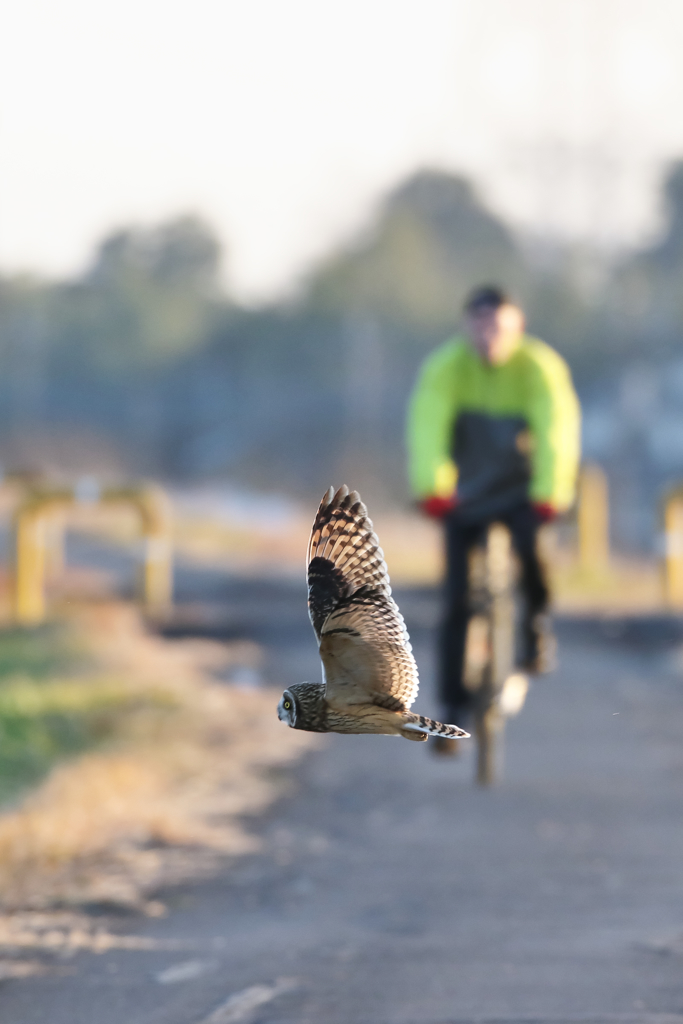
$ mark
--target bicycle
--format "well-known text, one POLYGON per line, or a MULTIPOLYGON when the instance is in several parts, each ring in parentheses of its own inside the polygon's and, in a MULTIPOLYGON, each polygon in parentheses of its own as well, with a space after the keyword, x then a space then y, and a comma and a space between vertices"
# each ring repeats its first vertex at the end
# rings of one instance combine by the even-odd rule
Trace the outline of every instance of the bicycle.
POLYGON ((482 544, 471 551, 469 562, 469 603, 470 613, 466 643, 463 682, 474 695, 473 713, 474 731, 477 747, 476 780, 479 785, 490 786, 502 777, 504 727, 506 718, 521 710, 528 690, 528 678, 516 670, 517 621, 518 617, 517 584, 517 571, 509 530, 502 524, 495 523, 489 526, 482 544))

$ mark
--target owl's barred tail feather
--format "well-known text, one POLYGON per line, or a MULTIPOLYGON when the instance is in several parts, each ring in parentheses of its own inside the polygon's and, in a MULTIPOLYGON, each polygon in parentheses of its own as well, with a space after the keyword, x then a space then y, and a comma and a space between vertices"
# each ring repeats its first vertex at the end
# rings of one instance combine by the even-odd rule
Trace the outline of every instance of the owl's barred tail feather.
POLYGON ((436 736, 449 739, 465 738, 469 738, 471 735, 464 730, 454 725, 444 724, 421 715, 407 713, 404 717, 404 723, 402 727, 402 732, 413 732, 420 733, 425 736, 436 736))

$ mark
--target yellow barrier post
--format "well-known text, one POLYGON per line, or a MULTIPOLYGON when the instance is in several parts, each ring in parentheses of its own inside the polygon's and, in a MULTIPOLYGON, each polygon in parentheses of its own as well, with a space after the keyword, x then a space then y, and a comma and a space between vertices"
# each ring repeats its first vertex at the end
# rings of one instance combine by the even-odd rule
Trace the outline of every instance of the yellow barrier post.
POLYGON ((172 605, 172 525, 170 503, 161 488, 145 485, 107 488, 101 491, 94 481, 89 479, 86 486, 82 481, 74 488, 56 488, 37 490, 27 496, 17 511, 15 521, 14 615, 17 623, 34 625, 43 621, 46 611, 44 590, 46 566, 45 534, 46 524, 76 504, 120 504, 134 507, 139 514, 144 538, 144 552, 141 577, 141 599, 149 614, 158 615, 167 612, 172 605))
POLYGON ((665 495, 663 510, 664 546, 663 568, 665 597, 667 604, 674 608, 683 608, 683 489, 677 488, 665 495))
POLYGON ((54 580, 61 576, 65 567, 65 526, 63 513, 58 512, 44 520, 45 542, 45 572, 48 580, 54 580))
POLYGON ((172 549, 172 521, 170 503, 161 488, 149 486, 140 491, 137 497, 137 503, 142 516, 145 536, 142 575, 142 599, 147 611, 154 615, 163 614, 169 610, 172 604, 173 578, 172 549))
POLYGON ((587 572, 603 571, 608 568, 610 555, 608 482, 604 472, 598 465, 586 465, 581 472, 579 482, 578 527, 579 562, 581 569, 587 572))
POLYGON ((16 622, 21 625, 36 625, 43 621, 45 614, 44 578, 45 568, 45 544, 44 521, 30 510, 16 517, 14 529, 15 542, 13 611, 16 622))

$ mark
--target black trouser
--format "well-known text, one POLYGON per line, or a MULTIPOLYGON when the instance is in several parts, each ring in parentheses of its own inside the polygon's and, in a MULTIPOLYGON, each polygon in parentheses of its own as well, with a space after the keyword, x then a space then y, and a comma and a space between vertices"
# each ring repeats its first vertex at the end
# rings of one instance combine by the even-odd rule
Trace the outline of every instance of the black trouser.
POLYGON ((446 594, 446 611, 441 630, 440 647, 440 700, 447 709, 466 709, 472 697, 463 685, 463 669, 467 628, 470 611, 468 604, 468 555, 473 546, 482 541, 491 522, 501 522, 510 529, 513 545, 521 563, 521 582, 524 598, 525 632, 530 628, 534 616, 546 609, 549 601, 549 590, 544 569, 537 552, 537 537, 539 522, 531 505, 527 502, 515 506, 491 519, 471 521, 457 509, 445 520, 447 563, 446 594))

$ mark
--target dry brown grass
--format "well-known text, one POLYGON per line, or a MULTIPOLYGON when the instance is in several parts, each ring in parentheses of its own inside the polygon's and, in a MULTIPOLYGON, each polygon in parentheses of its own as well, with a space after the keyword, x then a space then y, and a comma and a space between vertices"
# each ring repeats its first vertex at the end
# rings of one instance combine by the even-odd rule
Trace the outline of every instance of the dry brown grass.
POLYGON ((151 892, 164 885, 214 870, 224 856, 241 854, 257 847, 242 819, 263 809, 282 790, 282 774, 277 770, 312 744, 315 738, 283 728, 273 713, 278 695, 271 691, 241 691, 212 681, 208 669, 237 656, 229 646, 202 642, 169 642, 146 634, 134 609, 110 603, 79 612, 77 629, 97 653, 103 671, 90 677, 90 686, 116 688, 137 700, 123 700, 121 720, 104 749, 93 751, 56 768, 41 786, 0 819, 0 904, 7 908, 33 908, 95 902, 144 906, 151 892))
MULTIPOLYGON (((594 613, 601 614, 660 612, 664 607, 661 571, 655 560, 639 559, 614 556, 608 570, 590 573, 580 570, 571 542, 558 546, 554 530, 545 532, 556 608, 561 613, 594 613)), ((178 545, 183 554, 199 561, 219 559, 226 566, 259 572, 272 572, 274 568, 284 572, 303 573, 303 561, 310 524, 309 518, 303 516, 291 522, 287 530, 273 536, 262 530, 233 529, 224 524, 196 519, 181 520, 177 526, 178 545)), ((387 561, 392 582, 396 586, 428 586, 438 584, 443 572, 443 538, 440 526, 414 512, 385 513, 372 517, 387 561)))
POLYGON ((653 560, 618 557, 613 557, 608 568, 601 571, 588 572, 580 567, 574 558, 566 554, 552 564, 553 589, 556 596, 555 605, 557 611, 564 614, 577 614, 618 615, 663 613, 668 610, 665 602, 662 572, 661 567, 653 560))
MULTIPOLYGON (((257 526, 249 528, 200 517, 178 516, 175 523, 175 542, 177 550, 192 560, 244 571, 272 573, 276 571, 303 575, 305 553, 314 513, 312 509, 291 519, 287 526, 271 530, 257 526)), ((432 583, 439 579, 442 551, 442 538, 439 526, 417 514, 399 512, 379 514, 373 521, 385 554, 392 580, 403 585, 432 583)))

